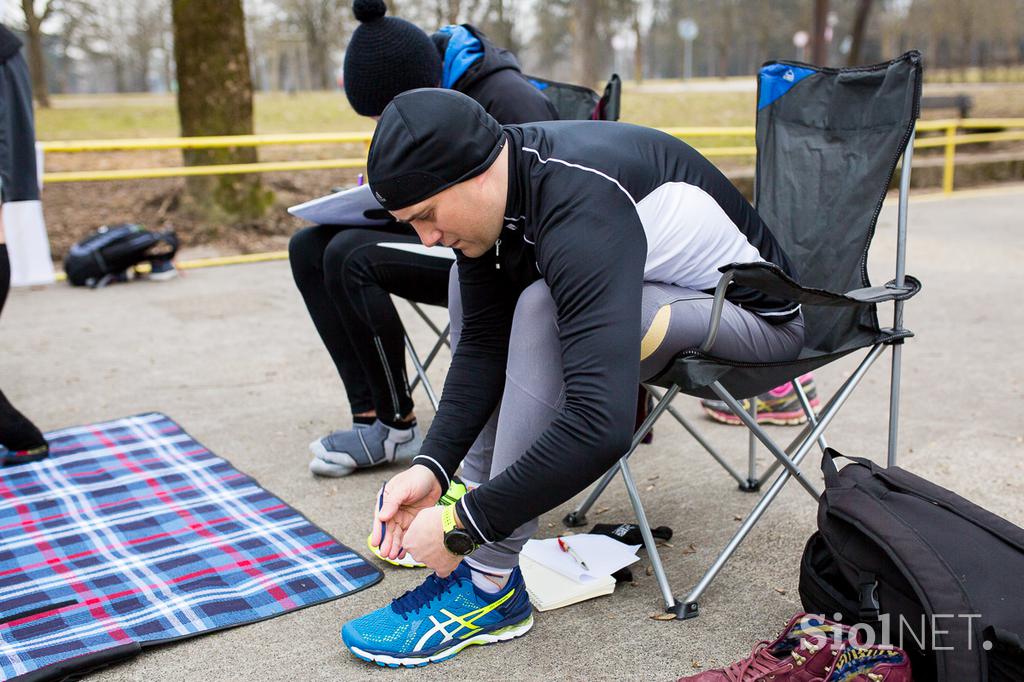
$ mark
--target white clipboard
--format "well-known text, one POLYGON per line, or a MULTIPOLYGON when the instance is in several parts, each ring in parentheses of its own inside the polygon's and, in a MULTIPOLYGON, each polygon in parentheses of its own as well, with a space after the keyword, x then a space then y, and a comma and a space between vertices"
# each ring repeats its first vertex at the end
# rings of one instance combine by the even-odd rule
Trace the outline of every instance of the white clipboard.
POLYGON ((376 212, 384 209, 373 195, 368 184, 363 184, 355 187, 311 200, 288 208, 290 214, 316 224, 324 225, 379 226, 393 222, 392 217, 384 218, 368 217, 368 212, 376 212))

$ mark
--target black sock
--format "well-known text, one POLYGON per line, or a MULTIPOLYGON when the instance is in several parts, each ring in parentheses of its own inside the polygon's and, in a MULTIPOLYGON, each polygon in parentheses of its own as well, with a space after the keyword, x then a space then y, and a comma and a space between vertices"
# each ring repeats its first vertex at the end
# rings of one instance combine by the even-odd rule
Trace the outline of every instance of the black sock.
POLYGON ((38 428, 15 408, 10 403, 0 390, 0 444, 12 451, 29 450, 47 444, 42 434, 38 428))
POLYGON ((386 425, 391 428, 399 430, 408 430, 417 425, 416 418, 414 418, 408 421, 394 420, 383 419, 379 417, 377 418, 386 425))
MULTIPOLYGON (((644 543, 639 526, 631 523, 621 524, 596 524, 589 532, 593 534, 599 534, 606 535, 626 544, 634 545, 644 543)), ((671 528, 663 526, 651 529, 653 537, 658 540, 668 541, 672 538, 673 532, 671 528)))
POLYGON ((353 425, 358 424, 370 426, 376 421, 376 416, 352 416, 353 425))

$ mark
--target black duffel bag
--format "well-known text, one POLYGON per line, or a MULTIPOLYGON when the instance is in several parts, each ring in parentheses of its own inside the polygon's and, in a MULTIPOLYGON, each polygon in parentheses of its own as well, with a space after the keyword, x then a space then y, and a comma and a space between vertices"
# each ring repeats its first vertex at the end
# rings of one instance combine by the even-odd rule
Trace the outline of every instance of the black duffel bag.
POLYGON ((127 223, 101 227, 95 232, 72 246, 64 260, 64 270, 71 285, 96 287, 105 285, 111 279, 124 273, 130 268, 148 260, 173 258, 179 246, 178 238, 172 230, 161 232, 152 232, 139 225, 127 223))
POLYGON ((861 626, 867 635, 905 649, 911 656, 915 680, 1020 682, 1024 675, 1024 530, 955 494, 898 467, 886 469, 864 458, 848 457, 853 463, 838 471, 833 458, 845 456, 828 448, 822 462, 826 488, 818 507, 818 531, 809 538, 801 563, 800 594, 805 610, 861 626))

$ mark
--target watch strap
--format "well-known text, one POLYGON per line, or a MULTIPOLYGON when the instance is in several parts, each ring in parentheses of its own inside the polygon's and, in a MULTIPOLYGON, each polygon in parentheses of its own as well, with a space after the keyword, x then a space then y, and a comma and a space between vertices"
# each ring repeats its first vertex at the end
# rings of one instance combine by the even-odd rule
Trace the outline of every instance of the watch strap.
POLYGON ((442 510, 442 524, 443 532, 447 533, 457 528, 457 524, 455 514, 454 505, 445 505, 442 510))

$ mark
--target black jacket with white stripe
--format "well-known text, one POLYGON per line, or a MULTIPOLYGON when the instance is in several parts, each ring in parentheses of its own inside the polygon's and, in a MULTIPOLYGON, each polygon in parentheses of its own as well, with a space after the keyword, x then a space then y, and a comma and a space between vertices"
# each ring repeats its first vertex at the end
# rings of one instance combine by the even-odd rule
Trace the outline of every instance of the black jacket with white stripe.
MULTIPOLYGON (((503 392, 512 318, 518 296, 531 283, 543 277, 556 304, 565 388, 564 408, 519 461, 460 501, 460 517, 479 543, 505 539, 516 527, 571 498, 604 473, 627 450, 634 424, 641 332, 641 294, 643 282, 660 282, 712 293, 720 277, 719 267, 736 262, 769 261, 795 277, 793 268, 766 225, 742 195, 707 159, 678 139, 652 129, 612 122, 564 121, 504 127, 510 149, 506 222, 496 246, 478 259, 457 255, 464 328, 445 383, 442 401, 416 462, 432 468, 443 489, 498 403, 503 392)), ((797 305, 734 285, 727 291, 728 300, 777 324, 797 316, 797 305)))

